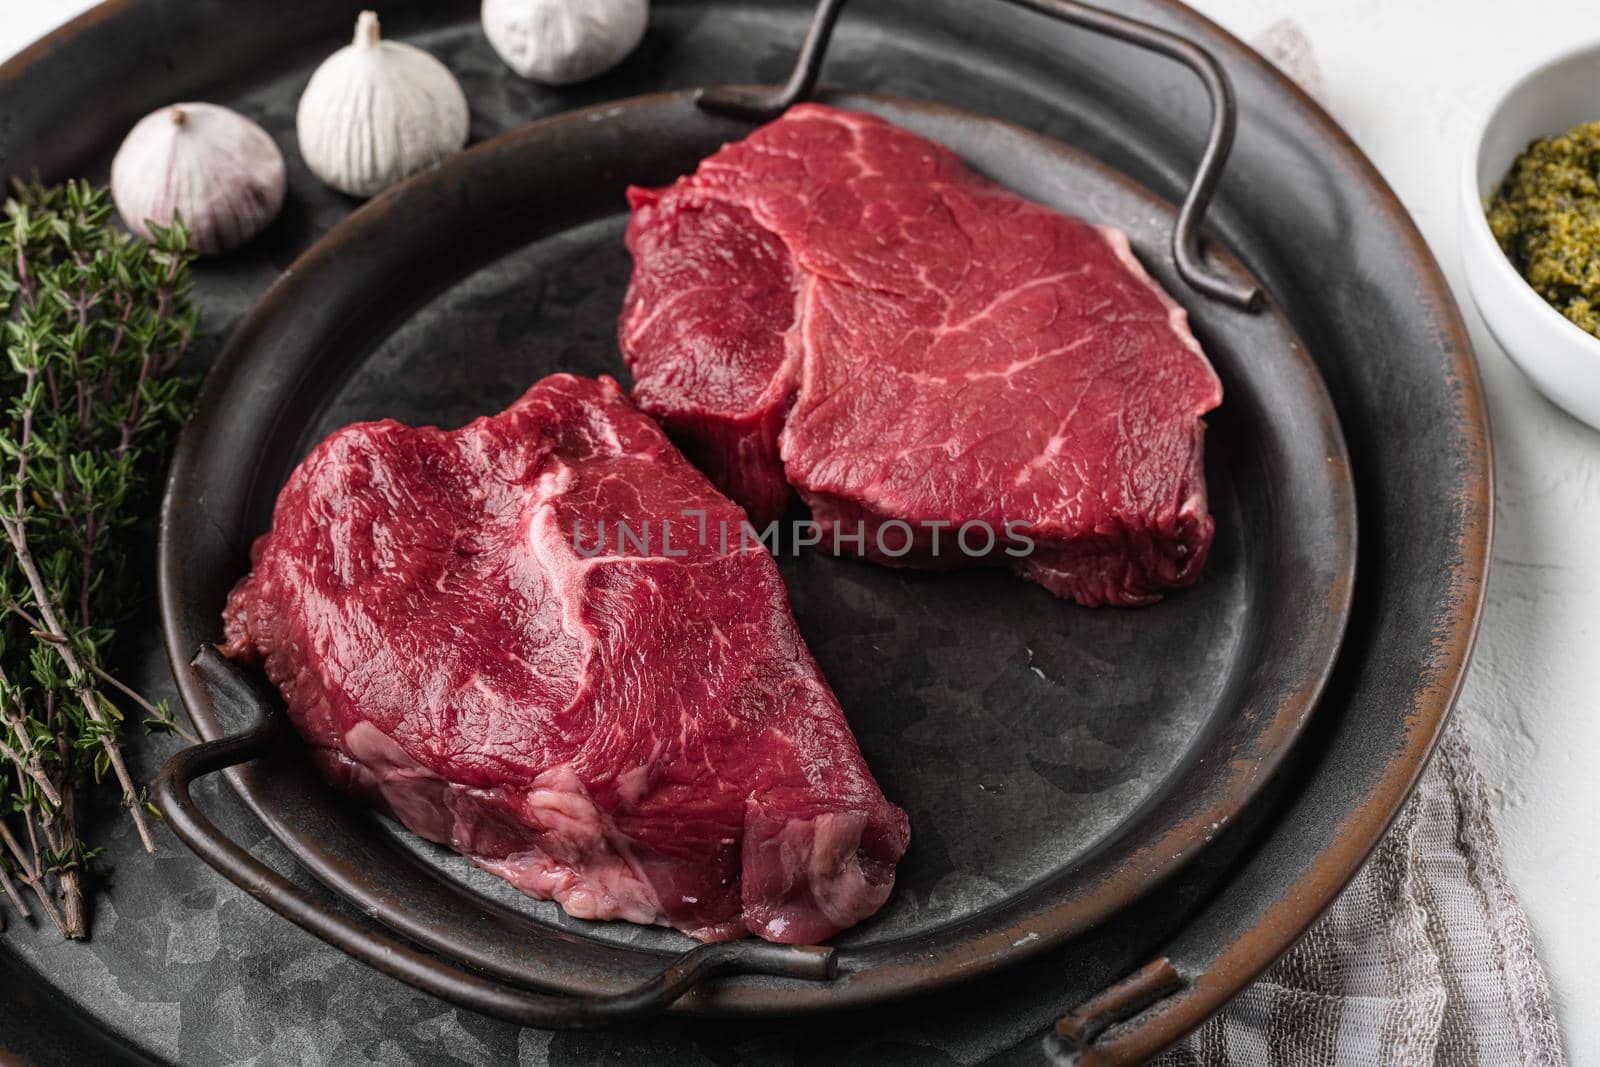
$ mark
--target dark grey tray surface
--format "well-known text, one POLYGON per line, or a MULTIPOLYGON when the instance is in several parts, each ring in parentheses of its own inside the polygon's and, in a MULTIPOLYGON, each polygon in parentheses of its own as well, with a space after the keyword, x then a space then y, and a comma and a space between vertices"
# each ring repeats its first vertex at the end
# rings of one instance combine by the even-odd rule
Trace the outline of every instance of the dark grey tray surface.
MULTIPOLYGON (((124 1056, 188 1062, 595 1062, 966 1062, 1038 1059, 1042 1031, 1066 1008, 1138 963, 1165 952, 1196 982, 1168 1006, 1173 1030, 1201 1016, 1285 946, 1358 863, 1414 778, 1458 682, 1475 618, 1487 536, 1488 466, 1475 368, 1437 271, 1391 196, 1347 143, 1259 62, 1186 11, 1154 0, 1126 5, 1132 13, 1211 37, 1240 89, 1242 130, 1211 224, 1280 301, 1327 378, 1351 446, 1363 537, 1354 621, 1333 688, 1293 760, 1249 813, 1168 886, 1102 929, 981 985, 824 1024, 665 1020, 615 1033, 552 1034, 516 1028, 457 1010, 366 970, 273 916, 210 872, 168 836, 159 856, 144 857, 114 813, 100 812, 113 897, 99 896, 89 946, 62 946, 40 931, 13 924, 0 948, 0 1017, 32 1019, 33 1039, 0 1038, 39 1062, 78 1062, 108 1041, 124 1056)), ((293 104, 309 70, 343 35, 355 6, 292 0, 274 5, 213 3, 116 3, 0 72, 0 170, 102 174, 121 131, 143 111, 176 98, 213 98, 254 114, 282 141, 291 164, 291 203, 284 217, 247 253, 200 272, 210 340, 197 369, 278 271, 353 206, 314 183, 293 152, 293 104)), ((873 1, 847 14, 825 75, 827 82, 932 99, 1013 120, 1098 156, 1171 198, 1180 193, 1204 127, 1204 99, 1180 68, 995 5, 981 21, 971 4, 873 1)), ((807 14, 798 4, 659 3, 643 50, 611 77, 562 94, 529 86, 506 73, 475 29, 471 4, 413 4, 384 11, 390 30, 432 49, 460 74, 473 104, 475 140, 570 107, 663 87, 782 78, 807 14)), ((276 844, 213 779, 201 798, 229 831, 282 871, 295 869, 276 844)), ((172 693, 154 622, 127 644, 125 674, 150 692, 172 693)), ((170 748, 158 740, 135 745, 134 760, 148 777, 170 748)), ((573 316, 575 334, 602 328, 573 316)))

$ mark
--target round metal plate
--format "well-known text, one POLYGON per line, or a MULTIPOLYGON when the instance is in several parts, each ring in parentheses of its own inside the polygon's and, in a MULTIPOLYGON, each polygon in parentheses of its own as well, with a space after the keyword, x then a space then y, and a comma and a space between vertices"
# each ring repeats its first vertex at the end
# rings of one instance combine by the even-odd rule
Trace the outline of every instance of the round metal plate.
MULTIPOLYGON (((659 1021, 608 1034, 544 1036, 451 1010, 325 948, 219 879, 168 838, 159 855, 144 857, 113 807, 84 813, 116 886, 99 899, 92 942, 65 946, 45 932, 14 923, 0 945, 0 1001, 51 1034, 25 1048, 39 1064, 71 1062, 65 1015, 141 1059, 200 1061, 292 1054, 310 1042, 334 1056, 449 1054, 484 1063, 522 1056, 566 1065, 610 1057, 653 1062, 792 1061, 798 1047, 818 1061, 1037 1058, 1039 1037, 1065 1009, 1160 954, 1172 958, 1187 987, 1096 1043, 1107 1062, 1140 1062, 1218 1008, 1301 934, 1359 866, 1416 780, 1461 681, 1480 609, 1491 513, 1490 460, 1479 379, 1457 310, 1417 231, 1377 173, 1326 115, 1239 42, 1171 0, 1125 0, 1118 9, 1194 37, 1221 58, 1237 88, 1242 126, 1207 224, 1275 295, 1327 382, 1350 450, 1360 513, 1360 557, 1351 624, 1330 685, 1300 744, 1244 813, 1181 872, 1128 909, 1058 949, 953 993, 829 1023, 659 1021)), ((290 206, 267 234, 235 256, 201 265, 196 278, 212 340, 195 357, 202 368, 270 281, 354 205, 320 187, 299 164, 293 135, 294 102, 315 64, 346 37, 360 3, 111 0, 0 69, 0 171, 104 177, 112 149, 141 113, 177 99, 213 99, 250 113, 281 141, 290 164, 290 206)), ((824 71, 825 81, 946 103, 1021 123, 1109 163, 1171 199, 1181 193, 1198 153, 1207 107, 1191 75, 1173 65, 1001 5, 951 0, 875 0, 846 14, 824 71)), ((644 47, 612 75, 575 89, 548 91, 510 78, 477 29, 475 0, 392 0, 383 9, 387 31, 430 48, 459 74, 471 100, 475 141, 566 109, 668 88, 785 77, 810 8, 798 0, 749 5, 710 0, 657 0, 644 47)), ((153 696, 174 695, 153 611, 120 644, 123 676, 153 696)), ((285 870, 294 862, 225 788, 200 791, 222 826, 285 870)), ((129 745, 136 772, 148 777, 171 747, 155 738, 129 745)), ((558 350, 578 334, 555 330, 558 350)))
MULTIPOLYGON (((886 792, 909 812, 915 842, 884 911, 842 937, 837 981, 729 978, 685 998, 680 1007, 725 1012, 790 1013, 924 993, 1046 951, 1115 913, 1192 857, 1234 818, 1285 756, 1331 671, 1349 607, 1355 558, 1355 505, 1344 448, 1328 397, 1294 333, 1276 309, 1252 315, 1196 296, 1172 276, 1166 252, 1176 211, 1123 177, 1062 145, 972 113, 890 97, 842 95, 830 102, 874 112, 949 145, 977 169, 1029 197, 1128 230, 1141 259, 1188 305, 1196 331, 1223 377, 1227 398, 1208 436, 1209 478, 1220 534, 1203 582, 1149 610, 1078 610, 1001 572, 916 574, 803 554, 783 561, 798 619, 886 792)), ((220 610, 294 463, 333 428, 368 418, 454 425, 503 407, 545 373, 621 374, 613 330, 631 265, 621 239, 627 184, 664 184, 751 126, 707 114, 682 92, 627 100, 546 120, 487 142, 360 208, 299 259, 246 319, 211 373, 176 458, 163 515, 160 586, 168 643, 185 703, 207 738, 229 731, 196 674, 182 667, 203 642, 220 640, 220 610)), ((431 949, 517 983, 570 992, 618 992, 691 945, 675 932, 567 920, 556 907, 528 902, 440 850, 392 841, 384 826, 313 780, 294 753, 235 772, 245 802, 300 862, 356 906, 431 949)))

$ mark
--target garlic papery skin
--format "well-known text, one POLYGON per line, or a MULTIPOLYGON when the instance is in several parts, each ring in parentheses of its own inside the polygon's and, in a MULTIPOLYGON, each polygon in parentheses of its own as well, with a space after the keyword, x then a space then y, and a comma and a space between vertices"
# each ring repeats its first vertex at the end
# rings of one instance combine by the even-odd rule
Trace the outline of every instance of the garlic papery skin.
POLYGON ((195 250, 208 256, 237 247, 263 231, 281 210, 286 190, 286 168, 281 152, 266 131, 246 117, 220 105, 194 102, 173 105, 149 114, 133 127, 118 149, 111 169, 111 190, 119 213, 130 231, 151 240, 151 222, 166 228, 180 217, 195 250))
POLYGON ((315 71, 299 101, 296 122, 301 154, 311 171, 327 185, 353 196, 368 197, 462 149, 469 133, 468 105, 463 91, 453 75, 439 60, 413 45, 381 39, 377 15, 367 10, 358 17, 353 43, 333 54, 315 71))
POLYGON ((614 67, 636 48, 645 33, 649 11, 649 0, 483 0, 480 17, 487 38, 502 60, 522 77, 551 86, 567 85, 592 78, 614 67))

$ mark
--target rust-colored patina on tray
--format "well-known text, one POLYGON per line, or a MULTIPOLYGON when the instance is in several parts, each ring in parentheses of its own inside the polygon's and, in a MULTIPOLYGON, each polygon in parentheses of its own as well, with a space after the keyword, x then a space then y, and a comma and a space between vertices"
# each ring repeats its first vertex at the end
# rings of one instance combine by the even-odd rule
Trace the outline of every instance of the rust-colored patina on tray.
MULTIPOLYGON (((980 936, 903 975, 943 987, 977 973, 988 979, 895 1007, 886 1000, 905 991, 869 982, 740 978, 700 987, 681 1004, 686 1011, 783 1013, 840 1002, 877 1003, 868 1025, 763 1023, 763 1034, 801 1036, 813 1047, 860 1050, 866 1034, 960 1033, 967 1050, 1034 1059, 1050 1034, 1105 1062, 1136 1062, 1199 1022, 1281 954, 1354 872, 1414 783, 1459 684, 1479 609, 1490 513, 1487 441, 1475 368, 1454 306, 1416 231, 1376 174, 1323 114, 1238 43, 1175 3, 1134 0, 1120 9, 1199 41, 1221 61, 1239 91, 1241 134, 1206 226, 1270 293, 1281 338, 1299 338, 1320 370, 1350 449, 1330 479, 1356 488, 1361 546, 1354 585, 1323 582, 1325 603, 1351 598, 1350 633, 1302 742, 1227 826, 1186 825, 1206 848, 1166 858, 1110 892, 1103 914, 1030 954, 1026 929, 1008 945, 980 936)), ((1005 174, 1004 159, 1039 159, 1067 142, 1176 200, 1200 156, 1207 104, 1183 71, 998 4, 978 22, 970 4, 864 0, 841 23, 826 81, 886 89, 901 100, 855 98, 938 137, 946 109, 918 110, 911 97, 1021 122, 1049 137, 1038 146, 1002 124, 945 128, 982 170, 1045 200, 1036 166, 1005 174), (1017 139, 1015 152, 997 152, 977 142, 995 131, 1017 139)), ((356 7, 289 0, 270 13, 197 3, 181 13, 130 0, 111 4, 0 71, 0 168, 89 170, 139 112, 174 98, 218 93, 282 131, 302 74, 241 88, 242 70, 268 41, 278 64, 309 63, 343 32, 356 7), (180 55, 166 75, 139 82, 96 113, 78 84, 87 56, 116 42, 144 60, 180 55)), ((801 5, 658 4, 651 36, 635 61, 604 82, 567 94, 508 91, 474 36, 471 4, 393 5, 396 33, 418 32, 467 74, 479 138, 544 113, 667 87, 782 79, 808 13, 801 5)), ((318 431, 367 412, 450 422, 482 411, 552 365, 529 360, 500 373, 480 367, 470 387, 378 388, 420 368, 425 345, 449 342, 438 321, 482 338, 492 301, 469 280, 426 303, 452 263, 419 272, 414 293, 390 285, 349 315, 352 344, 380 341, 382 302, 407 322, 373 352, 349 354, 299 384, 300 396, 327 397, 263 463, 242 528, 259 530, 275 478, 318 431)), ((594 258, 607 241, 602 217, 595 233, 553 238, 475 274, 479 285, 529 285, 523 353, 548 345, 554 365, 587 368, 581 322, 546 322, 564 301, 601 318, 617 264, 594 258), (595 281, 574 291, 551 280, 588 271, 595 281)), ((928 697, 861 685, 847 701, 888 790, 914 770, 947 776, 952 792, 999 784, 929 748, 906 708, 928 697)), ((213 328, 239 312, 240 278, 258 286, 343 208, 295 175, 299 208, 219 277, 210 292, 213 328)), ((498 899, 483 902, 607 956, 586 991, 618 990, 658 971, 670 948, 498 899)), ((801 621, 830 674, 845 682, 868 673, 851 657, 872 635, 827 636, 825 598, 828 560, 789 561, 801 621)), ((1187 745, 1133 744, 1092 707, 1116 698, 1064 643, 1053 650, 1087 691, 1058 698, 1058 714, 1166 762, 1168 791, 1187 745)), ((961 738, 973 752, 999 736, 1036 730, 1045 706, 1008 676, 962 720, 997 723, 996 734, 961 738)), ((959 871, 966 842, 938 839, 937 827, 959 824, 933 807, 915 821, 928 870, 908 871, 903 888, 918 909, 939 901, 913 880, 959 871)), ((880 619, 911 616, 931 596, 936 611, 960 611, 992 593, 978 576, 930 591, 878 589, 880 619)), ((1211 595, 1269 572, 1246 536, 1262 518, 1236 502, 1222 517, 1243 540, 1222 553, 1211 595)), ((377 856, 456 877, 446 858, 413 849, 375 818, 354 829, 377 856)), ((1250 455, 1258 422, 1247 403, 1219 412, 1215 434, 1222 455, 1250 455)), ((167 602, 181 673, 211 604, 167 602)), ((1016 765, 1057 789, 1095 778, 1095 768, 1026 758, 1016 765)), ((840 961, 893 942, 894 928, 867 928, 838 946, 840 961)), ((1161 273, 1171 209, 1144 233, 1141 254, 1161 273)), ((659 1050, 664 1033, 697 1039, 663 1021, 616 1038, 659 1050)), ((432 248, 435 258, 480 257, 489 235, 432 248)), ((1073 640, 1097 646, 1081 615, 1049 606, 1073 640)), ((1163 278, 1202 322, 1217 315, 1170 275, 1163 278)), ((114 1016, 94 1021, 137 1047, 138 1037, 114 1016)), ((21 941, 5 948, 36 969, 45 957, 21 941)), ((361 270, 360 241, 342 246, 350 271, 361 270)), ((670 168, 687 169, 704 146, 688 145, 670 168)), ((1201 736, 1218 695, 1183 740, 1201 736)), ((1308 563, 1290 554, 1277 562, 1285 575, 1308 563)), ((1163 638, 1161 619, 1128 625, 1163 638)), ((1250 391, 1230 379, 1230 407, 1250 391)), ((1004 664, 1009 645, 985 650, 1004 664)), ((1094 202, 1062 205, 1094 215, 1094 202)))

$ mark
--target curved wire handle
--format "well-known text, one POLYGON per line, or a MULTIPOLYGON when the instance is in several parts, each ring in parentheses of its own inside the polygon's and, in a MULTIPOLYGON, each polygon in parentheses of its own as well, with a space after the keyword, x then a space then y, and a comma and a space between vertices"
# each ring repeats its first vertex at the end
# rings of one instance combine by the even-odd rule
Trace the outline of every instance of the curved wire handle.
POLYGON ((1059 1019, 1052 1031, 1046 1034, 1044 1046, 1048 1062, 1052 1064, 1070 1064, 1074 1067, 1102 1067, 1116 1061, 1096 1047, 1096 1040, 1110 1027, 1131 1018, 1158 1002, 1185 988, 1186 981, 1168 958, 1160 957, 1085 1001, 1059 1019))
POLYGON ((207 645, 192 665, 219 702, 255 709, 260 717, 250 729, 180 751, 165 764, 155 784, 155 799, 173 832, 210 866, 283 917, 361 961, 412 986, 480 1012, 525 1025, 549 1029, 598 1027, 660 1012, 706 979, 727 974, 759 974, 818 980, 833 977, 836 963, 833 949, 749 941, 702 944, 683 953, 652 978, 623 993, 594 996, 543 994, 507 985, 445 961, 355 919, 300 888, 243 849, 215 825, 196 804, 189 787, 196 778, 263 756, 272 750, 282 731, 282 714, 235 668, 207 645))
MULTIPOLYGON (((1172 253, 1178 273, 1188 285, 1207 296, 1248 311, 1258 310, 1263 299, 1260 289, 1223 278, 1205 264, 1199 229, 1233 142, 1238 112, 1230 80, 1218 61, 1205 49, 1184 37, 1140 21, 1071 0, 1005 0, 1010 3, 1079 26, 1172 58, 1192 70, 1202 80, 1211 102, 1211 120, 1204 151, 1178 215, 1172 241, 1172 253)), ((770 121, 814 92, 831 35, 846 0, 820 0, 792 73, 786 85, 755 89, 729 87, 701 91, 697 102, 706 109, 755 121, 770 121)))

